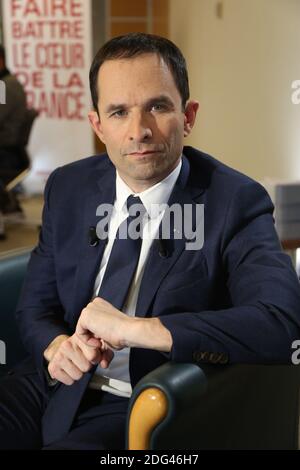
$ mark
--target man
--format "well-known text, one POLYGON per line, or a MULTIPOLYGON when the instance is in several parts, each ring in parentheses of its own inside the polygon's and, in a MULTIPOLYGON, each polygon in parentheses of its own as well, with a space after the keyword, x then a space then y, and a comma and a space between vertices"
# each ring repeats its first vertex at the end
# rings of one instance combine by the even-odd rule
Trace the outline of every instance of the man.
POLYGON ((19 140, 26 117, 26 111, 27 109, 25 92, 22 85, 6 66, 5 51, 4 47, 0 43, 0 80, 4 82, 5 96, 5 103, 0 104, 0 240, 5 238, 3 219, 2 212, 22 212, 17 200, 14 195, 6 193, 4 189, 7 183, 11 180, 24 169, 23 155, 19 146, 19 140))
POLYGON ((110 40, 94 58, 90 73, 90 83, 94 109, 89 115, 92 127, 107 149, 107 155, 92 157, 57 169, 49 178, 46 189, 42 231, 38 247, 33 251, 17 314, 22 340, 36 363, 34 369, 30 363, 20 365, 11 376, 5 379, 0 390, 0 441, 3 447, 15 447, 58 449, 110 449, 124 447, 126 411, 132 388, 147 373, 167 361, 206 363, 290 363, 291 342, 299 336, 299 284, 289 258, 281 251, 272 220, 273 206, 264 189, 252 180, 191 147, 183 147, 183 139, 192 131, 199 105, 190 99, 185 61, 177 47, 167 39, 144 34, 132 34, 110 40), (181 236, 177 216, 169 217, 169 237, 161 230, 169 215, 168 207, 180 207, 184 224, 195 234, 203 219, 195 209, 204 205, 204 242, 193 246, 194 237, 181 236), (139 237, 121 236, 121 229, 129 230, 134 224, 139 237), (112 208, 106 224, 105 212, 112 208), (140 210, 133 213, 132 201, 140 210))

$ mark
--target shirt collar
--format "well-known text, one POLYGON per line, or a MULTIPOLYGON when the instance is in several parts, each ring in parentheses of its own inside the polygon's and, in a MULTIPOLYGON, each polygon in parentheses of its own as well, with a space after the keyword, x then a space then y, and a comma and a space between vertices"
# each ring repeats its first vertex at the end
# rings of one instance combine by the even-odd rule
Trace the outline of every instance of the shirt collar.
POLYGON ((117 211, 123 212, 127 212, 126 202, 128 197, 132 194, 140 198, 150 218, 156 218, 164 209, 163 205, 167 203, 180 172, 182 164, 182 159, 180 159, 179 163, 173 171, 164 179, 153 186, 139 193, 133 193, 129 187, 122 179, 117 170, 116 175, 116 196, 115 207, 117 211))

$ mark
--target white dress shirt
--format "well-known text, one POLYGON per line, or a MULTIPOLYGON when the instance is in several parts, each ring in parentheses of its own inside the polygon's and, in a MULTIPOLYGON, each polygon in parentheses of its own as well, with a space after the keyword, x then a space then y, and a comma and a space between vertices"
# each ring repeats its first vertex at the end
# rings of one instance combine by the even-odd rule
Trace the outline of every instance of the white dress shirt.
MULTIPOLYGON (((135 316, 135 313, 139 291, 147 259, 152 242, 158 232, 159 226, 165 211, 164 204, 167 203, 181 169, 182 161, 180 160, 179 164, 166 178, 155 185, 140 193, 136 194, 127 186, 118 173, 116 175, 116 197, 112 214, 109 225, 109 230, 108 241, 105 248, 101 262, 100 268, 94 284, 93 298, 95 298, 98 294, 119 225, 128 217, 128 213, 126 203, 128 196, 132 194, 140 198, 149 216, 143 226, 141 251, 136 271, 132 281, 126 301, 122 311, 128 315, 135 316), (162 203, 163 207, 159 207, 162 203)), ((103 390, 119 396, 130 397, 132 392, 129 371, 129 358, 130 348, 124 348, 119 351, 114 351, 114 356, 108 368, 104 369, 98 366, 94 375, 89 385, 90 388, 103 390)))

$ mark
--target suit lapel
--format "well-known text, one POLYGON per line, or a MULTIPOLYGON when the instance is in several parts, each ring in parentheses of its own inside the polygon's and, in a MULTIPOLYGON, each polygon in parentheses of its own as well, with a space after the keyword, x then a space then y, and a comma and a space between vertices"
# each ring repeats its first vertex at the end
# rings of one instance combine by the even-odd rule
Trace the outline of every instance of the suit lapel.
POLYGON ((72 424, 76 412, 79 406, 84 393, 95 371, 97 366, 94 366, 90 371, 84 374, 81 380, 77 381, 71 386, 67 386, 63 384, 60 384, 49 402, 42 418, 42 427, 43 441, 44 445, 48 445, 60 439, 67 434, 72 424))
MULTIPOLYGON (((177 228, 176 225, 171 225, 170 234, 170 239, 166 243, 168 250, 168 257, 162 258, 159 253, 157 240, 153 241, 149 254, 141 284, 136 307, 136 316, 145 317, 150 307, 152 301, 160 285, 184 249, 187 241, 184 236, 177 240, 174 233, 178 230, 181 231, 181 227, 177 228)), ((169 207, 175 204, 179 204, 183 210, 185 204, 190 204, 195 205, 198 197, 203 193, 204 188, 194 187, 189 185, 190 181, 190 168, 189 161, 183 155, 181 171, 175 185, 168 202, 169 207)), ((196 228, 193 225, 193 230, 196 228)))
MULTIPOLYGON (((101 259, 105 246, 105 240, 100 240, 98 246, 91 246, 89 240, 89 227, 96 227, 101 217, 96 215, 97 207, 103 203, 114 203, 115 193, 115 171, 113 167, 107 171, 99 174, 95 172, 85 183, 86 191, 83 207, 82 223, 79 219, 80 226, 82 227, 81 235, 78 241, 80 245, 80 251, 74 286, 73 315, 72 321, 74 330, 76 326, 80 312, 88 303, 91 299, 95 277, 100 265, 101 259)), ((58 439, 67 433, 70 427, 75 414, 89 381, 95 371, 96 365, 78 381, 71 386, 60 385, 51 399, 46 409, 43 419, 43 433, 44 443, 48 444, 58 439)))
POLYGON ((74 286, 73 318, 75 327, 81 310, 88 304, 92 296, 95 278, 97 274, 106 243, 106 240, 100 240, 97 246, 91 246, 89 239, 89 227, 96 227, 101 217, 96 215, 97 207, 101 204, 113 204, 115 197, 115 171, 112 166, 112 169, 106 172, 103 176, 99 177, 94 176, 91 181, 87 181, 88 193, 84 205, 83 219, 81 236, 79 242, 81 246, 74 286))

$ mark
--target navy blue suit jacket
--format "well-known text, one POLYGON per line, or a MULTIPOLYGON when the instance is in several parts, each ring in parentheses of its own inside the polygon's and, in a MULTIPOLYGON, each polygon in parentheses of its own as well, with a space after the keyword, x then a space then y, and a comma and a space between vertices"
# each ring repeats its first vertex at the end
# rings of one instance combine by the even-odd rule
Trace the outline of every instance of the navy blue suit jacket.
MULTIPOLYGON (((161 258, 156 242, 152 245, 139 292, 136 315, 142 317, 158 316, 172 334, 173 346, 170 354, 144 349, 132 349, 130 353, 130 373, 133 386, 148 372, 170 359, 179 362, 212 363, 290 363, 291 342, 300 336, 300 294, 299 283, 288 256, 282 252, 274 227, 272 202, 263 187, 256 182, 207 155, 190 147, 185 147, 182 169, 168 203, 191 204, 204 204, 204 244, 202 249, 194 251, 184 249, 186 240, 173 239, 168 242, 169 257, 161 258)), ((106 154, 88 158, 57 169, 50 176, 46 185, 42 228, 39 243, 32 254, 17 316, 25 346, 34 358, 39 370, 43 371, 43 352, 57 335, 73 333, 81 311, 91 299, 94 282, 100 265, 104 242, 95 247, 90 246, 88 237, 89 227, 97 225, 96 209, 100 203, 113 203, 115 196, 115 169, 106 154)), ((87 373, 82 380, 69 387, 62 385, 55 390, 46 411, 45 426, 49 429, 55 428, 55 417, 77 407, 91 374, 87 373)))

